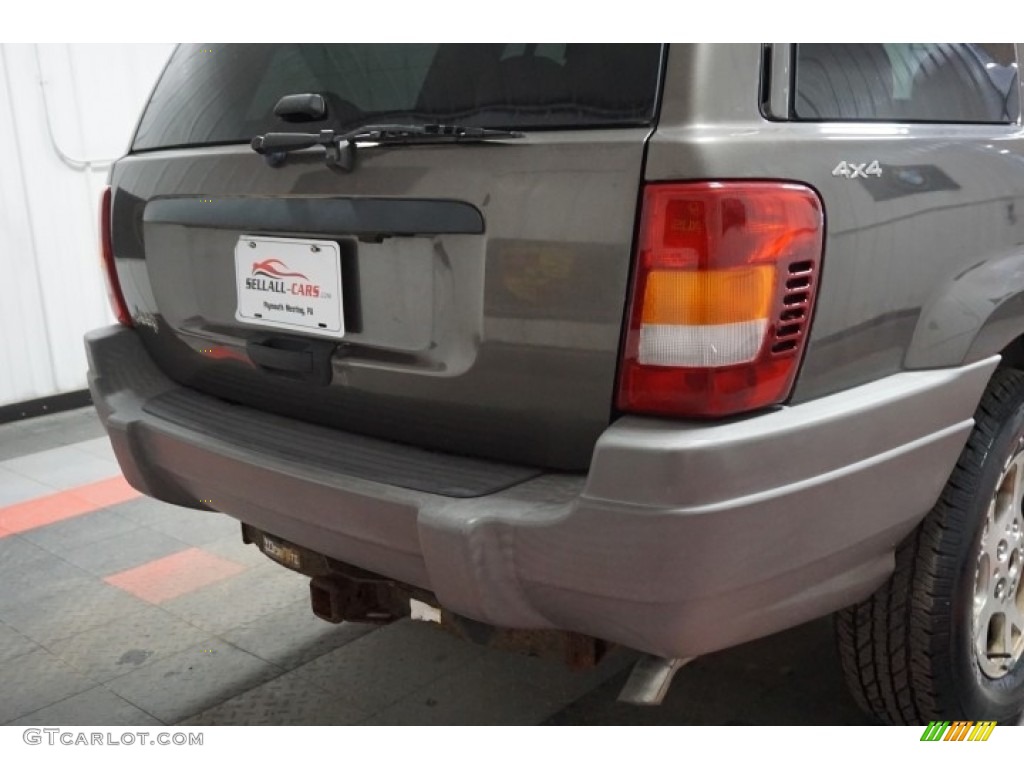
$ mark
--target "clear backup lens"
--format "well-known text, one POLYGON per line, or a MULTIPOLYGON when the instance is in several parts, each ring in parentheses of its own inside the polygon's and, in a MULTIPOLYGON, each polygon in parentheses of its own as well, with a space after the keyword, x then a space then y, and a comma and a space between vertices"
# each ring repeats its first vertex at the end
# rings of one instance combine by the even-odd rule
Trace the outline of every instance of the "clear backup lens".
POLYGON ((765 336, 767 319, 735 323, 711 325, 657 325, 645 324, 641 326, 637 362, 642 365, 658 366, 709 367, 721 367, 749 362, 757 356, 765 336))

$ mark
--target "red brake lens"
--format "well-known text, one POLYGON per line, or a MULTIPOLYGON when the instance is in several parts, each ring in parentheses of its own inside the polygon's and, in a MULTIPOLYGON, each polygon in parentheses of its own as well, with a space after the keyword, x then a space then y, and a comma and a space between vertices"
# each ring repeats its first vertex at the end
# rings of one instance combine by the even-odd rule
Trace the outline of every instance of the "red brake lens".
POLYGON ((118 322, 123 325, 131 327, 133 323, 122 292, 119 279, 114 260, 112 249, 111 226, 111 190, 108 186, 102 193, 100 215, 101 252, 108 295, 112 309, 118 322))

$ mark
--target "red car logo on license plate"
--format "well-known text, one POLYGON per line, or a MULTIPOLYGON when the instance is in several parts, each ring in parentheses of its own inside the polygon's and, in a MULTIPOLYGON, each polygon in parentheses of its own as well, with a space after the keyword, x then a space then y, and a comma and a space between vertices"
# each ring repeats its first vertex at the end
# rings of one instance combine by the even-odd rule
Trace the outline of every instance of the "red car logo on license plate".
POLYGON ((270 278, 297 277, 305 280, 309 280, 303 273, 286 271, 290 268, 280 260, 271 258, 260 262, 254 262, 252 268, 252 274, 265 276, 270 278))

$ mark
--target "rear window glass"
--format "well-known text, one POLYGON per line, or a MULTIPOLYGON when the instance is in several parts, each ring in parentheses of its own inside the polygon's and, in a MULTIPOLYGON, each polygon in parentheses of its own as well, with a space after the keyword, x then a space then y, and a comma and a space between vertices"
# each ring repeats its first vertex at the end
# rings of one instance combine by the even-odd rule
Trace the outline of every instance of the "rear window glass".
POLYGON ((277 118, 272 110, 282 95, 319 92, 329 105, 326 119, 302 124, 301 131, 328 128, 342 130, 373 122, 455 123, 472 126, 518 129, 608 127, 650 124, 654 117, 662 46, 649 44, 343 44, 217 45, 181 45, 172 57, 143 116, 132 148, 136 150, 249 141, 253 136, 268 131, 297 130, 296 125, 277 118))
POLYGON ((1013 123, 1019 118, 1019 88, 1016 56, 1013 44, 953 43, 896 43, 892 44, 802 44, 797 46, 794 114, 797 119, 817 120, 979 123, 1013 123))

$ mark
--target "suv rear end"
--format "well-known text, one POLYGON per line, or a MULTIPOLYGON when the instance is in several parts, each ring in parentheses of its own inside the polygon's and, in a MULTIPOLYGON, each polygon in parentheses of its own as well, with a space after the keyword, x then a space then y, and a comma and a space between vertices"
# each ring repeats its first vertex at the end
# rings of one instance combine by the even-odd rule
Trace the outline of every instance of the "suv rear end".
MULTIPOLYGON (((937 154, 958 177, 958 205, 902 196, 909 215, 944 224, 933 236, 908 231, 875 186, 869 205, 852 192, 875 158, 887 167, 904 159, 896 135, 858 125, 835 131, 789 118, 794 53, 762 46, 550 45, 179 47, 152 97, 129 153, 112 170, 107 259, 122 325, 89 335, 90 387, 127 479, 141 491, 173 503, 223 512, 242 520, 244 537, 284 565, 311 576, 314 609, 325 618, 391 619, 415 603, 436 606, 461 626, 565 631, 677 661, 720 649, 829 613, 870 596, 893 573, 895 549, 935 503, 973 426, 972 414, 998 361, 998 347, 938 357, 935 346, 914 350, 917 315, 966 260, 947 240, 989 210, 1017 178, 940 131, 914 136, 919 155, 937 154), (942 273, 895 285, 869 254, 893 237, 906 237, 905 250, 935 252, 942 273), (833 172, 840 160, 860 169, 853 179, 833 172)), ((994 253, 1013 236, 996 231, 984 248, 994 253)), ((900 264, 912 274, 924 268, 909 257, 900 264)))

